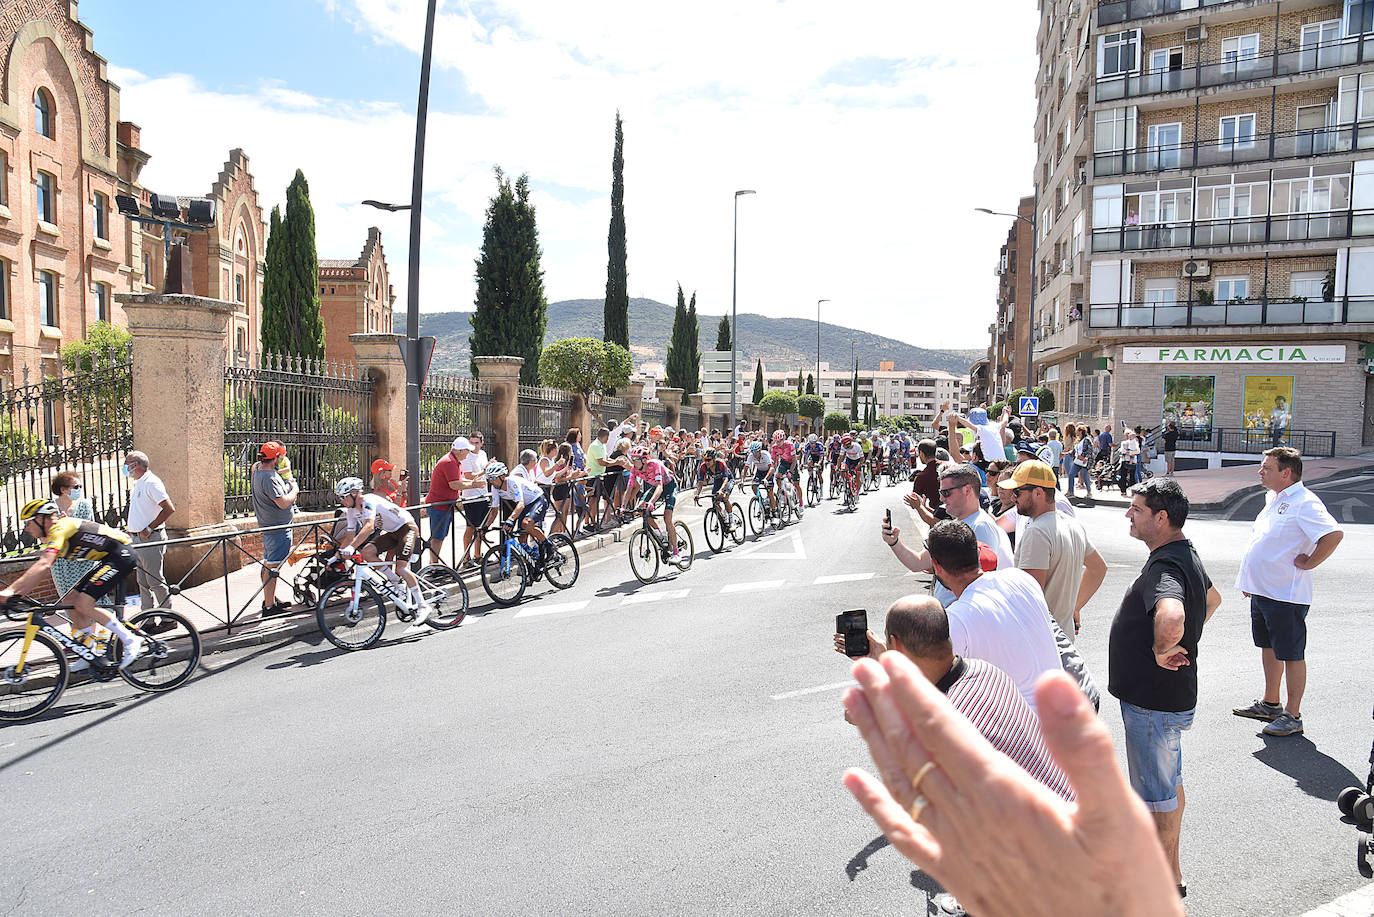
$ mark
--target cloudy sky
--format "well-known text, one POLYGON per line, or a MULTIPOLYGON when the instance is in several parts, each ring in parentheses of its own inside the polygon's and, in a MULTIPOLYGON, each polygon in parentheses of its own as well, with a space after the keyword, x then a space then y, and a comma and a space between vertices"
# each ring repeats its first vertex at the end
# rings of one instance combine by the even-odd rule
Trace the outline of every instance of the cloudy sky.
MULTIPOLYGON (((603 297, 614 114, 624 117, 629 294, 672 303, 679 281, 710 315, 730 309, 733 191, 756 188, 739 206, 739 309, 776 316, 814 316, 816 299, 829 298, 824 318, 928 347, 984 347, 994 307, 994 262, 1009 221, 972 212, 978 206, 1010 211, 1031 183, 1035 7, 1025 0, 966 3, 706 0, 684 6, 629 0, 441 0, 431 94, 424 206, 421 301, 424 311, 470 310, 485 206, 494 189, 493 166, 530 177, 538 214, 548 300, 603 297)), ((424 0, 239 0, 233 6, 169 0, 81 0, 80 12, 122 92, 122 117, 142 125, 147 187, 170 194, 205 194, 233 146, 248 152, 265 209, 280 201, 297 167, 309 178, 321 257, 354 257, 369 225, 380 225, 398 296, 404 306, 408 218, 361 207, 364 197, 403 202, 409 195, 424 0)))

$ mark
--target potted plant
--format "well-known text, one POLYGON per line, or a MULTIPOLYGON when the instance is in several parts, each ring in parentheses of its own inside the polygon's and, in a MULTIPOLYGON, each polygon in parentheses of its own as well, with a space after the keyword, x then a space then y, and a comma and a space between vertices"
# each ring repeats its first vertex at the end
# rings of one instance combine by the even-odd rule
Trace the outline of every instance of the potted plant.
POLYGON ((1214 294, 1212 290, 1205 288, 1200 288, 1195 291, 1195 298, 1198 305, 1203 306, 1210 306, 1214 304, 1215 300, 1214 294))

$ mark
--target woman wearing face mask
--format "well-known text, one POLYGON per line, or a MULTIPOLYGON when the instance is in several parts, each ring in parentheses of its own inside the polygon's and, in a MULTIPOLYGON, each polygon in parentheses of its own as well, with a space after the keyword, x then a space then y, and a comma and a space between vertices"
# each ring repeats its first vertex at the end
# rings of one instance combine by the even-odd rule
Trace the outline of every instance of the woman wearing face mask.
MULTIPOLYGON (((92 505, 89 499, 84 497, 80 479, 73 472, 63 472, 54 477, 50 486, 54 501, 63 515, 84 520, 95 521, 92 505)), ((94 560, 59 560, 52 565, 52 575, 58 595, 63 596, 91 569, 97 564, 94 560)))

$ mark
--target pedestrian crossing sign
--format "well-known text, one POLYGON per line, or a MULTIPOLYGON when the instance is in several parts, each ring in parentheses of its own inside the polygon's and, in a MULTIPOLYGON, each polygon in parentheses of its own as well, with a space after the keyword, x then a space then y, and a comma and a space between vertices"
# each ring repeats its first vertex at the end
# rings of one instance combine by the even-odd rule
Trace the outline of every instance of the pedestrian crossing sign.
POLYGON ((1038 397, 1032 396, 1021 396, 1019 399, 1019 408, 1018 413, 1024 417, 1038 416, 1038 397))

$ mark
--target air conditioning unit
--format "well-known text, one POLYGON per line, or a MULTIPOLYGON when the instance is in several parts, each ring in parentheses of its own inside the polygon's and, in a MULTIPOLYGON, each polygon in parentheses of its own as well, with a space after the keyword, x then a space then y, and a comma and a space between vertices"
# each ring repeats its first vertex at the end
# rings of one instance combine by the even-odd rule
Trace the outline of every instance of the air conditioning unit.
POLYGON ((1086 182, 1086 166, 1079 168, 1077 175, 1077 183, 1079 187, 1083 186, 1086 182))
POLYGON ((1199 42, 1206 39, 1208 35, 1206 26, 1201 24, 1187 27, 1185 34, 1185 42, 1199 42))
POLYGON ((1190 278, 1194 280, 1203 279, 1210 275, 1210 265, 1208 261, 1204 260, 1188 260, 1183 266, 1183 275, 1185 279, 1190 278))
POLYGON ((1067 273, 1071 271, 1072 265, 1071 259, 1062 259, 1060 266, 1061 273, 1067 273))

